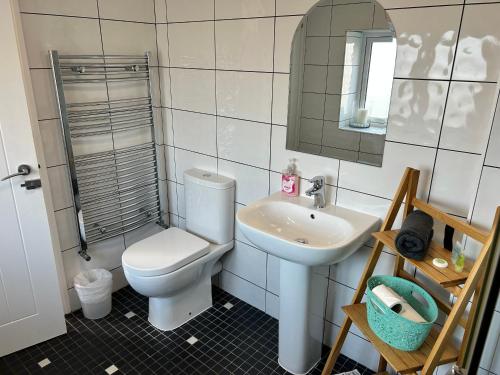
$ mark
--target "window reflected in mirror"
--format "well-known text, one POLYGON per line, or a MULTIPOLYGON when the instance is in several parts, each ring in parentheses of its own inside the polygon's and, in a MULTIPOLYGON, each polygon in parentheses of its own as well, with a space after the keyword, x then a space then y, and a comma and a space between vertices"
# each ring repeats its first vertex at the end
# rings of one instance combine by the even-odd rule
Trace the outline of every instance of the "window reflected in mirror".
POLYGON ((374 1, 336 4, 336 0, 327 2, 321 1, 305 15, 298 26, 292 43, 287 138, 287 149, 350 161, 381 166, 390 106, 397 45, 394 30, 384 9, 374 1))

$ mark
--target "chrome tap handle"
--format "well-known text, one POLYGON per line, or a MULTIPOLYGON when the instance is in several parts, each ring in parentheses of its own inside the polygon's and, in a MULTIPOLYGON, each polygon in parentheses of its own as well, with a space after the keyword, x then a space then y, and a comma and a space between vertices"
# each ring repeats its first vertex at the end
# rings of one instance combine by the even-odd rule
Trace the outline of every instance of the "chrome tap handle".
POLYGON ((323 176, 316 176, 307 181, 309 182, 313 184, 314 184, 315 187, 320 187, 324 186, 325 182, 325 177, 323 176))
POLYGON ((4 181, 17 176, 22 176, 27 175, 31 172, 31 168, 27 165, 22 164, 18 166, 18 172, 7 176, 3 177, 0 181, 4 181))

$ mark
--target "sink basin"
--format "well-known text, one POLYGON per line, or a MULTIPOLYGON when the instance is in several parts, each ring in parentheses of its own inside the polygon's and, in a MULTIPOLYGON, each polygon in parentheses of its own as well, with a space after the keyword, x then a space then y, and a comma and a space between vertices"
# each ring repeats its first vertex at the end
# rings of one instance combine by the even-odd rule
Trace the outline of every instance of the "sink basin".
POLYGON ((357 250, 380 225, 380 218, 337 206, 330 206, 320 209, 313 208, 313 200, 303 197, 289 197, 281 193, 277 193, 239 209, 237 216, 237 221, 242 232, 254 245, 275 256, 280 258, 279 325, 279 364, 291 374, 307 374, 321 359, 325 305, 328 279, 314 272, 314 266, 327 265, 341 262, 357 250))
POLYGON ((317 266, 337 263, 348 257, 360 247, 380 225, 380 219, 376 217, 348 209, 336 206, 328 206, 322 209, 314 209, 312 199, 301 197, 289 197, 279 192, 246 206, 238 211, 237 218, 241 231, 253 244, 269 253, 282 259, 309 266, 317 266))

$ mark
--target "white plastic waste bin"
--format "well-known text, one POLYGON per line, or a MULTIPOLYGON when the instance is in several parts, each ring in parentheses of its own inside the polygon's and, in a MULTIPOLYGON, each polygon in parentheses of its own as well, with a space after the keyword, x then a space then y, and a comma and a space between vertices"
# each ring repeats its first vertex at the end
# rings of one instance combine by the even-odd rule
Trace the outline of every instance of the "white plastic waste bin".
POLYGON ((108 271, 104 269, 93 269, 79 273, 74 278, 74 285, 81 303, 84 316, 89 319, 98 319, 104 317, 110 313, 112 306, 112 299, 111 295, 112 287, 112 274, 108 271))

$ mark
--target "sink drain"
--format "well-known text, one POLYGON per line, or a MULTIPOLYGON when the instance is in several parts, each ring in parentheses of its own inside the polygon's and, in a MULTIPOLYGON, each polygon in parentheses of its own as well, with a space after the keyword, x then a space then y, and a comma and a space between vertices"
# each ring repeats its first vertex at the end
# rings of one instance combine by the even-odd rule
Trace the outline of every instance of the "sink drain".
POLYGON ((294 240, 297 242, 303 244, 308 244, 308 240, 304 238, 298 238, 294 240))

